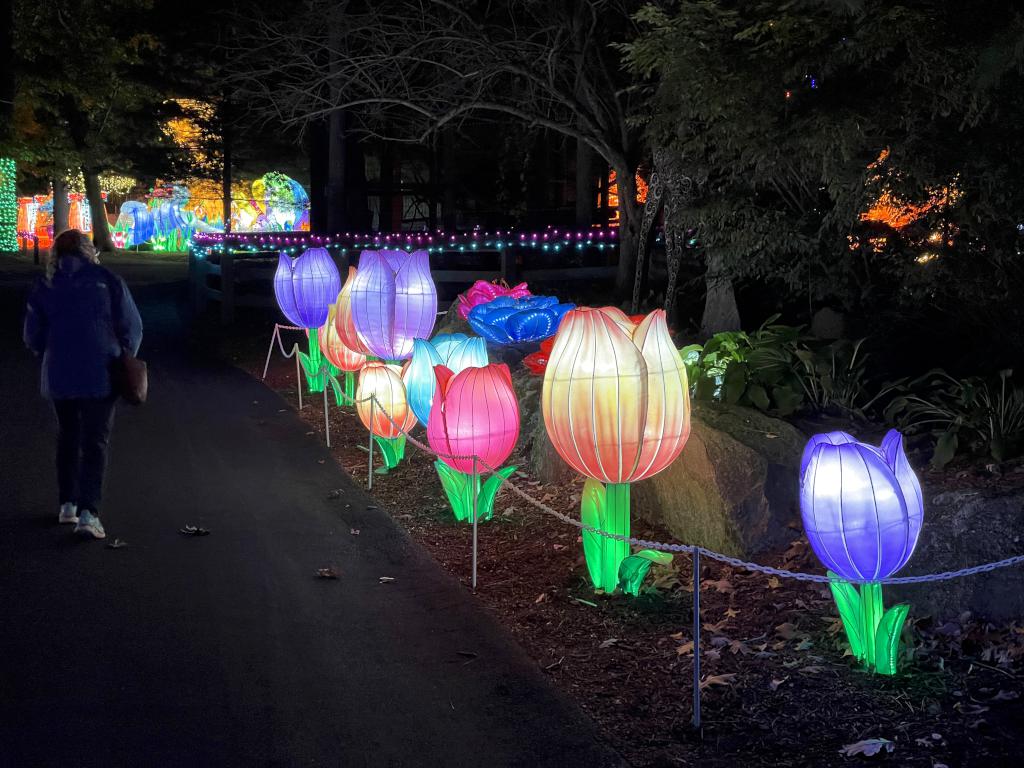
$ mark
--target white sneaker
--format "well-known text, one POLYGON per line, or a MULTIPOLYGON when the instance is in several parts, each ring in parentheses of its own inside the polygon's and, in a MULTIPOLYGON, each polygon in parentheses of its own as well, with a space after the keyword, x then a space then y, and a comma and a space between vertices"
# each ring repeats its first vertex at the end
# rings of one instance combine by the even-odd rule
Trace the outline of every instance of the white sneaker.
POLYGON ((70 502, 67 502, 61 505, 59 516, 59 524, 71 524, 78 523, 79 519, 77 512, 77 508, 75 504, 70 502))
POLYGON ((74 530, 76 534, 90 535, 97 539, 104 539, 106 534, 98 516, 85 509, 81 514, 74 530))

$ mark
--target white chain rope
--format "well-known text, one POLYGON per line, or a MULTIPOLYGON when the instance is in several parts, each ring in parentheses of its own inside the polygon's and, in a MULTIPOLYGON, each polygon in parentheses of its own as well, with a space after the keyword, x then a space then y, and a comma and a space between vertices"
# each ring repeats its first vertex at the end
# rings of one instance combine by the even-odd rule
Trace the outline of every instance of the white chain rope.
MULTIPOLYGON (((1024 563, 1024 554, 1013 556, 996 561, 955 570, 914 576, 890 577, 877 580, 854 580, 830 577, 826 575, 797 572, 747 561, 695 545, 658 542, 616 534, 596 528, 556 510, 525 492, 509 479, 504 479, 503 486, 545 513, 562 522, 587 532, 642 548, 675 553, 699 554, 740 569, 799 581, 828 584, 836 582, 894 584, 913 584, 945 581, 988 572, 1024 563)), ((360 400, 347 396, 339 385, 338 392, 353 405, 372 401, 374 405, 406 440, 424 452, 442 459, 459 460, 474 460, 489 474, 494 475, 498 471, 476 455, 449 455, 440 453, 417 439, 395 422, 374 395, 360 400)), ((337 381, 326 366, 322 365, 321 370, 338 385, 337 381)), ((286 358, 292 356, 285 353, 279 339, 278 345, 286 358)), ((291 330, 304 330, 287 326, 276 326, 291 330)), ((298 348, 297 344, 292 351, 292 355, 298 348)))

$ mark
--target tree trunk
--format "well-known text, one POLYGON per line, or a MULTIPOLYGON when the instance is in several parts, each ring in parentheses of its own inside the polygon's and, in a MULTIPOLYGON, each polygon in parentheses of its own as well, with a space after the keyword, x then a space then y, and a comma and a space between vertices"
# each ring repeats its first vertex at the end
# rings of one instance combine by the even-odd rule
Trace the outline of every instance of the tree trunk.
POLYGON ((105 208, 101 192, 98 171, 87 169, 84 165, 82 169, 85 182, 86 194, 88 201, 92 223, 92 232, 93 242, 100 252, 113 252, 115 248, 111 236, 105 208))
POLYGON ((642 217, 642 209, 636 201, 635 169, 615 168, 618 188, 619 236, 619 260, 616 278, 616 295, 619 301, 631 301, 636 269, 637 248, 642 217))
POLYGON ((326 168, 328 161, 328 129, 326 120, 317 120, 311 124, 309 132, 310 205, 310 227, 313 232, 323 233, 328 231, 326 213, 326 187, 327 181, 326 168))
POLYGON ((66 182, 63 178, 55 177, 52 182, 53 192, 53 232, 55 236, 69 227, 69 213, 68 190, 66 182))
POLYGON ((705 279, 707 294, 701 326, 701 336, 707 338, 721 331, 734 331, 740 329, 740 319, 732 282, 725 269, 723 259, 713 251, 706 253, 706 268, 705 279))
POLYGON ((222 129, 222 210, 224 233, 229 235, 231 231, 232 197, 232 141, 228 125, 225 120, 222 129))
POLYGON ((575 209, 575 223, 578 228, 589 228, 594 222, 596 203, 596 189, 593 182, 594 178, 594 151, 584 142, 577 139, 576 150, 575 191, 576 196, 575 209))
POLYGON ((345 215, 346 211, 345 198, 346 145, 346 113, 342 110, 334 110, 329 117, 327 192, 326 196, 328 233, 332 234, 343 232, 346 227, 345 215))

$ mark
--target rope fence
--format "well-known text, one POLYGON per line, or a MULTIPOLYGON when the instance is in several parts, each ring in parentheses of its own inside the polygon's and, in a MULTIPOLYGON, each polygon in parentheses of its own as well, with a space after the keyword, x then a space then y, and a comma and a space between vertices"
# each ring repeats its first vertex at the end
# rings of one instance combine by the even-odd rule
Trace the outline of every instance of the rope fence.
MULTIPOLYGON (((837 582, 889 584, 917 584, 945 581, 994 571, 998 569, 1024 564, 1024 554, 1008 557, 1000 560, 955 570, 920 575, 885 578, 870 582, 788 570, 748 561, 693 544, 668 543, 615 534, 594 527, 555 509, 532 496, 507 477, 501 485, 543 513, 582 531, 642 548, 672 553, 689 554, 693 558, 694 578, 693 624, 694 630, 694 703, 693 726, 699 729, 701 724, 700 691, 700 607, 699 598, 700 582, 699 569, 702 556, 737 568, 764 575, 804 582, 829 584, 837 582)), ((494 475, 499 469, 490 466, 478 456, 442 454, 416 438, 393 419, 374 395, 359 400, 346 394, 326 365, 322 364, 317 375, 324 375, 332 381, 336 394, 354 406, 370 402, 372 424, 374 411, 378 410, 409 443, 431 456, 443 459, 473 461, 475 477, 479 466, 485 474, 494 475)), ((295 358, 299 408, 302 408, 302 376, 298 358, 299 344, 294 344, 290 352, 285 351, 280 330, 307 331, 299 327, 276 324, 272 335, 263 374, 265 380, 275 341, 284 359, 295 358)), ((476 591, 478 550, 476 495, 474 490, 472 558, 472 590, 476 591)), ((372 489, 373 465, 373 434, 370 430, 369 446, 368 488, 372 489)), ((328 448, 330 444, 327 391, 325 385, 324 392, 325 427, 328 448)))

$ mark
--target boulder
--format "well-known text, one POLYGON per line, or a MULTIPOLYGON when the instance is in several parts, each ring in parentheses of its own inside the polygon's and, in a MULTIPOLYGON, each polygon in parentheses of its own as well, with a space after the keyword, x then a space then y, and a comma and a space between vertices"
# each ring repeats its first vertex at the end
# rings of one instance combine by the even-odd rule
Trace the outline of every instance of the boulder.
POLYGON ((521 432, 516 454, 518 465, 524 467, 531 475, 545 483, 562 484, 570 481, 578 475, 558 454, 548 437, 543 418, 540 399, 543 376, 531 374, 523 365, 511 367, 513 375, 513 385, 519 400, 521 419, 521 432))
MULTIPOLYGON (((990 490, 955 490, 932 495, 926 490, 924 523, 914 554, 898 576, 919 575, 957 570, 998 560, 1024 553, 1024 491, 1001 492, 990 490)), ((1024 564, 939 582, 889 586, 885 587, 888 603, 903 601, 911 604, 912 615, 931 615, 939 619, 952 618, 969 611, 977 618, 998 622, 1020 620, 1024 615, 1024 564)))
POLYGON ((799 464, 806 437, 790 424, 753 409, 704 403, 694 406, 691 435, 680 457, 670 467, 654 477, 633 485, 633 514, 664 527, 681 542, 701 545, 728 554, 743 557, 786 545, 799 529, 799 464))

